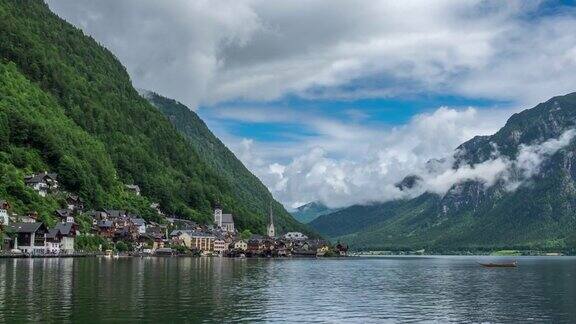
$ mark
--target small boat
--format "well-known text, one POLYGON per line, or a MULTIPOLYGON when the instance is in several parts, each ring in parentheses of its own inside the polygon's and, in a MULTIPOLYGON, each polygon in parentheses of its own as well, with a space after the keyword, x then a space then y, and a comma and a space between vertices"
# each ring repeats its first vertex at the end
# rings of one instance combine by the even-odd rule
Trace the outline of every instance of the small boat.
POLYGON ((481 266, 491 268, 514 268, 518 266, 517 261, 512 261, 514 262, 504 263, 479 263, 481 266))

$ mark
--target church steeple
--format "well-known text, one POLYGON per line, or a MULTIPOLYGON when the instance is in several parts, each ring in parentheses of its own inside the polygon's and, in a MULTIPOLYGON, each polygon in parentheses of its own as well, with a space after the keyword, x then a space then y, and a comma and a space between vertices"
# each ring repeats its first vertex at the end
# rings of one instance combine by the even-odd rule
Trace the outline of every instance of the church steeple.
POLYGON ((267 233, 268 237, 275 237, 275 228, 274 224, 272 207, 272 203, 270 203, 269 219, 269 223, 267 229, 267 233))
POLYGON ((222 208, 219 202, 216 202, 215 206, 214 207, 214 223, 217 228, 223 227, 222 226, 222 208))

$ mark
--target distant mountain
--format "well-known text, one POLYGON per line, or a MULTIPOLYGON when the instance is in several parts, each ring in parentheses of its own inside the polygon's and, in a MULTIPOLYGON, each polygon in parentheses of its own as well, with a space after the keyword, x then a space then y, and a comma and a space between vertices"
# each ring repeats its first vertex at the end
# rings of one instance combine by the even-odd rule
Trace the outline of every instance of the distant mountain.
POLYGON ((58 179, 64 189, 79 194, 88 209, 121 208, 139 214, 148 219, 159 216, 149 206, 156 201, 165 213, 205 223, 211 222, 213 205, 219 201, 227 212, 234 212, 237 228, 264 234, 269 204, 272 200, 280 230, 307 230, 304 226, 294 220, 263 186, 209 131, 198 117, 186 108, 164 98, 154 100, 157 108, 139 95, 133 87, 127 71, 113 54, 81 31, 55 15, 43 1, 0 1, 0 198, 11 201, 15 213, 22 214, 36 210, 44 221, 50 222, 53 212, 64 203, 56 197, 41 198, 23 183, 24 175, 47 170, 58 174, 58 179), (124 184, 137 184, 141 189, 141 195, 132 194, 124 189, 124 184))
POLYGON ((301 206, 291 213, 294 218, 302 223, 309 223, 320 216, 326 215, 334 212, 340 209, 332 209, 320 202, 311 202, 301 206))
MULTIPOLYGON (((511 164, 507 176, 490 183, 477 180, 464 180, 456 183, 443 195, 426 192, 415 198, 385 202, 362 206, 356 205, 326 216, 320 216, 309 224, 327 237, 347 241, 356 249, 419 249, 423 248, 435 250, 514 248, 564 249, 576 247, 576 143, 573 137, 566 137, 576 128, 576 92, 568 95, 555 97, 533 108, 514 115, 508 121, 505 126, 492 136, 478 136, 462 144, 456 151, 452 168, 454 172, 462 168, 473 170, 498 158, 504 161, 524 161, 511 164), (568 139, 566 144, 548 154, 543 153, 547 148, 558 144, 561 138, 568 139)), ((412 175, 397 185, 402 191, 417 188, 422 180, 419 176, 412 175)))

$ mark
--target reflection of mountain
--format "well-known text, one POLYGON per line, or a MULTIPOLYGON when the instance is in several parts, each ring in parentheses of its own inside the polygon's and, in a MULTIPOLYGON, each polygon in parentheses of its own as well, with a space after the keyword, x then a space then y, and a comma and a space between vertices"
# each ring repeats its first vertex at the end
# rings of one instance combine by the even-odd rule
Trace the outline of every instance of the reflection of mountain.
POLYGON ((302 223, 308 223, 312 221, 320 216, 324 215, 329 214, 340 209, 332 209, 320 202, 311 202, 301 206, 291 213, 294 218, 302 223))
MULTIPOLYGON (((356 248, 365 249, 426 248, 436 249, 475 248, 514 248, 548 247, 563 248, 574 244, 576 229, 576 144, 573 139, 576 122, 576 93, 554 98, 533 108, 513 115, 502 129, 492 136, 478 136, 461 145, 454 156, 454 163, 441 176, 452 175, 457 181, 447 187, 445 194, 430 193, 430 174, 424 174, 406 179, 397 186, 407 192, 420 188, 426 192, 414 198, 362 206, 356 205, 316 219, 309 224, 324 235, 349 242, 356 248)), ((429 172, 437 172, 432 167, 429 172)), ((438 176, 432 180, 442 179, 438 176)))

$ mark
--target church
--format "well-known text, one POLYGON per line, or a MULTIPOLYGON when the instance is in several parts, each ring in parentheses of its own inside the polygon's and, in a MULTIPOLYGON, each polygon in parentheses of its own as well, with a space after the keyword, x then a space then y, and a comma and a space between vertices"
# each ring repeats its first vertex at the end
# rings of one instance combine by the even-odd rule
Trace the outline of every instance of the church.
POLYGON ((267 236, 271 238, 274 238, 276 234, 275 232, 275 228, 274 224, 272 207, 270 204, 269 221, 269 223, 267 227, 267 236))
POLYGON ((222 208, 220 204, 216 204, 214 208, 214 223, 216 227, 226 231, 226 232, 233 233, 235 232, 234 220, 232 214, 223 214, 222 208))

